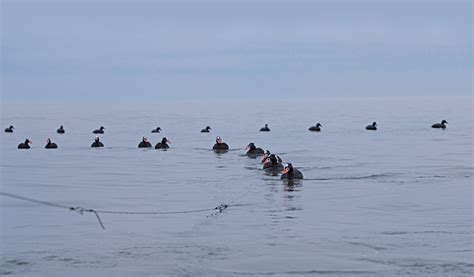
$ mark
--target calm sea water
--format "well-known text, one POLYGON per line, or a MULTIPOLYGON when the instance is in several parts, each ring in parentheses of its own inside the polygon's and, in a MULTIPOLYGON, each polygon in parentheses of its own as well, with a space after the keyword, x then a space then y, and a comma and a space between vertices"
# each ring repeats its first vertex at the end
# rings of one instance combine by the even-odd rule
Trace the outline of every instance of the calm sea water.
POLYGON ((158 104, 152 107, 65 108, 20 106, 2 108, 2 129, 13 123, 16 133, 1 135, 1 191, 65 205, 99 209, 133 211, 174 211, 209 208, 225 203, 232 205, 218 215, 211 212, 168 215, 101 215, 107 230, 102 230, 93 214, 80 215, 71 211, 0 197, 0 275, 25 276, 64 276, 249 275, 331 275, 392 276, 396 275, 467 276, 474 273, 473 180, 473 98, 439 99, 412 98, 408 99, 326 99, 317 101, 282 103, 214 103, 158 104), (289 187, 277 177, 263 175, 259 161, 242 156, 244 147, 250 142, 270 150, 300 169, 307 179, 289 187), (135 148, 145 134, 154 144, 165 135, 173 142, 169 151, 141 150, 135 148), (105 126, 104 149, 89 149, 94 137, 91 131, 101 125, 105 126), (230 145, 231 151, 221 156, 209 151, 217 135, 230 145), (33 140, 32 150, 20 151, 15 147, 26 138, 33 140), (47 151, 43 147, 48 136, 58 143, 60 149, 47 151), (430 129, 431 124, 444 119, 449 122, 447 130, 430 129), (322 133, 310 133, 306 128, 319 122, 323 125, 322 133), (375 132, 364 131, 364 126, 376 120, 380 129, 375 132), (65 136, 54 133, 61 123, 67 129, 65 136), (206 124, 214 128, 210 134, 198 133, 206 124), (162 134, 151 134, 150 130, 158 125, 163 128, 162 134), (270 125, 271 133, 257 132, 266 123, 270 125))

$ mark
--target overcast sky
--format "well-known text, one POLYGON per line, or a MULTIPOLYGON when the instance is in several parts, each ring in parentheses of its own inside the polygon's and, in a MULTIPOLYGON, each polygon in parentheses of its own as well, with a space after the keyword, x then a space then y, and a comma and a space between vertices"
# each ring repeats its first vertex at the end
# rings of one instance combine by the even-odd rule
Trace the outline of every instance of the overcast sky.
POLYGON ((13 102, 58 101, 104 101, 108 99, 123 101, 150 101, 192 99, 271 99, 361 96, 435 95, 440 96, 459 95, 469 96, 472 92, 472 5, 470 0, 384 0, 271 1, 259 0, 174 1, 43 0, 1 0, 1 66, 3 103, 13 102))

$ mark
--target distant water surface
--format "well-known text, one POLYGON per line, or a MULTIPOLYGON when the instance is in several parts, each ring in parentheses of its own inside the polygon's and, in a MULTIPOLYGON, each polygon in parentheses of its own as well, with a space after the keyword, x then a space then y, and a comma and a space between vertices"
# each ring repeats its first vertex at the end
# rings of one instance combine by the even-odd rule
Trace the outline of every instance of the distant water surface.
POLYGON ((175 211, 211 208, 223 203, 231 206, 218 215, 211 212, 168 215, 101 215, 107 230, 101 230, 94 216, 0 197, 0 275, 21 276, 68 276, 245 275, 325 275, 396 276, 400 275, 467 276, 474 274, 473 179, 473 98, 408 98, 404 99, 326 99, 303 102, 168 103, 128 107, 84 107, 68 108, 36 106, 2 106, 2 129, 12 124, 16 127, 14 134, 1 134, 1 191, 12 193, 65 205, 108 210, 139 211, 175 211), (278 154, 303 172, 307 179, 290 187, 277 177, 263 175, 259 161, 242 156, 244 147, 250 142, 278 154), (164 135, 172 141, 170 151, 140 150, 136 148, 143 135, 155 145, 164 135), (210 150, 217 135, 230 145, 232 151, 218 156, 210 150), (106 129, 102 138, 105 149, 90 149, 94 136, 91 131, 103 125, 106 129), (32 150, 20 151, 15 147, 27 137, 33 141, 32 150), (59 149, 47 151, 43 147, 48 136, 59 145, 59 149), (435 130, 429 126, 444 119, 449 122, 446 130, 435 130), (363 128, 374 120, 379 124, 379 130, 371 133, 363 128), (321 133, 311 133, 307 129, 318 122, 323 125, 321 133), (266 122, 272 130, 268 133, 257 132, 266 122), (54 131, 63 124, 67 134, 59 135, 54 131), (212 127, 211 133, 203 134, 198 131, 208 125, 212 127), (158 125, 164 130, 159 135, 149 132, 158 125))

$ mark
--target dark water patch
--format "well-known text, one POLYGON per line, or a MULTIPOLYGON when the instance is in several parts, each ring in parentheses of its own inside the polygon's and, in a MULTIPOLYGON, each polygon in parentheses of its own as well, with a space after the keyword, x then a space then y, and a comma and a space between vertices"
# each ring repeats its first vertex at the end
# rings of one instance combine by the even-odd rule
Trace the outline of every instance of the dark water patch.
POLYGON ((457 234, 471 234, 468 232, 457 232, 439 231, 396 231, 393 231, 389 232, 382 232, 379 234, 393 236, 399 235, 403 235, 422 234, 444 234, 448 235, 457 234))
POLYGON ((22 229, 31 227, 34 225, 19 225, 21 226, 16 226, 12 228, 14 229, 22 229))
POLYGON ((414 178, 417 179, 424 179, 439 178, 446 178, 449 176, 441 175, 426 175, 424 176, 418 176, 414 178))
POLYGON ((274 215, 284 212, 285 212, 302 211, 303 209, 304 208, 295 207, 291 207, 284 209, 272 210, 268 210, 267 213, 269 213, 273 215, 274 213, 274 215))
MULTIPOLYGON (((273 177, 277 176, 281 176, 282 173, 273 172, 265 170, 262 170, 263 175, 268 176, 273 176, 273 177)), ((270 180, 274 181, 276 178, 270 179, 266 178, 262 178, 262 180, 270 180)))
POLYGON ((307 275, 311 276, 318 275, 359 275, 364 276, 376 274, 377 273, 372 271, 342 270, 308 270, 304 271, 285 271, 277 272, 279 271, 271 272, 236 272, 238 271, 226 272, 225 274, 233 275, 250 276, 275 276, 298 275, 307 275))
POLYGON ((0 167, 11 168, 22 168, 25 166, 23 165, 16 165, 18 166, 14 165, 9 165, 1 164, 0 167))
POLYGON ((213 152, 213 149, 211 148, 194 148, 194 150, 203 151, 209 152, 213 152))
POLYGON ((14 273, 13 271, 10 271, 3 269, 0 268, 0 275, 6 275, 4 276, 9 275, 10 275, 14 273))
POLYGON ((348 242, 348 244, 356 246, 360 246, 364 247, 369 248, 375 251, 380 251, 387 250, 387 248, 385 247, 377 246, 366 243, 358 242, 348 242))
POLYGON ((356 163, 356 164, 338 165, 325 166, 307 167, 299 167, 300 169, 309 170, 307 171, 320 170, 324 170, 342 168, 350 168, 359 167, 363 167, 367 165, 367 163, 356 163))
POLYGON ((341 180, 354 180, 373 179, 380 179, 397 176, 400 173, 386 173, 384 174, 377 174, 358 176, 336 177, 320 178, 305 178, 305 180, 314 181, 322 181, 341 180))
POLYGON ((474 252, 474 249, 463 249, 461 250, 457 250, 449 251, 447 252, 456 253, 463 253, 470 252, 474 252))
POLYGON ((118 250, 117 255, 122 256, 131 256, 133 253, 129 251, 119 251, 118 250))
POLYGON ((49 255, 51 256, 47 256, 43 258, 44 260, 49 261, 57 260, 59 257, 55 255, 49 255))
POLYGON ((244 169, 254 171, 263 171, 261 168, 257 167, 250 167, 246 166, 245 168, 244 166, 244 169))
POLYGON ((32 264, 31 262, 21 259, 8 259, 0 263, 0 275, 10 275, 14 274, 18 272, 23 272, 29 268, 32 264))
POLYGON ((19 266, 24 266, 30 264, 29 262, 23 260, 17 259, 13 259, 11 260, 7 260, 6 263, 9 264, 19 266))
POLYGON ((452 276, 459 274, 463 274, 470 275, 474 274, 474 264, 470 263, 460 262, 452 262, 436 261, 415 259, 411 260, 408 259, 404 260, 399 260, 394 263, 403 269, 398 272, 404 274, 443 274, 448 274, 452 276))
POLYGON ((96 260, 88 260, 80 258, 68 257, 61 256, 55 255, 49 255, 44 257, 41 259, 50 263, 62 263, 79 268, 85 266, 92 268, 101 268, 114 267, 115 265, 116 264, 109 263, 105 263, 98 259, 96 260))
POLYGON ((275 178, 277 176, 280 176, 280 174, 273 174, 270 172, 266 172, 264 171, 262 175, 263 177, 259 179, 263 181, 271 181, 275 182, 276 180, 280 180, 279 178, 275 178), (270 176, 275 177, 273 178, 266 178, 266 176, 270 176))

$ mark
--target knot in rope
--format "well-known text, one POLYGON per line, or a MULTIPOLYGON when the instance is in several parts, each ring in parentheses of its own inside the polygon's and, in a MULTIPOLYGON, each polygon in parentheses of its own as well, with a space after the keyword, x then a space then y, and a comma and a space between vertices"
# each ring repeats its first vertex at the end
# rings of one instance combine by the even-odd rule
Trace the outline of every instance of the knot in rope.
POLYGON ((228 208, 228 205, 226 204, 221 204, 214 209, 219 211, 217 212, 220 213, 227 208, 228 208))

